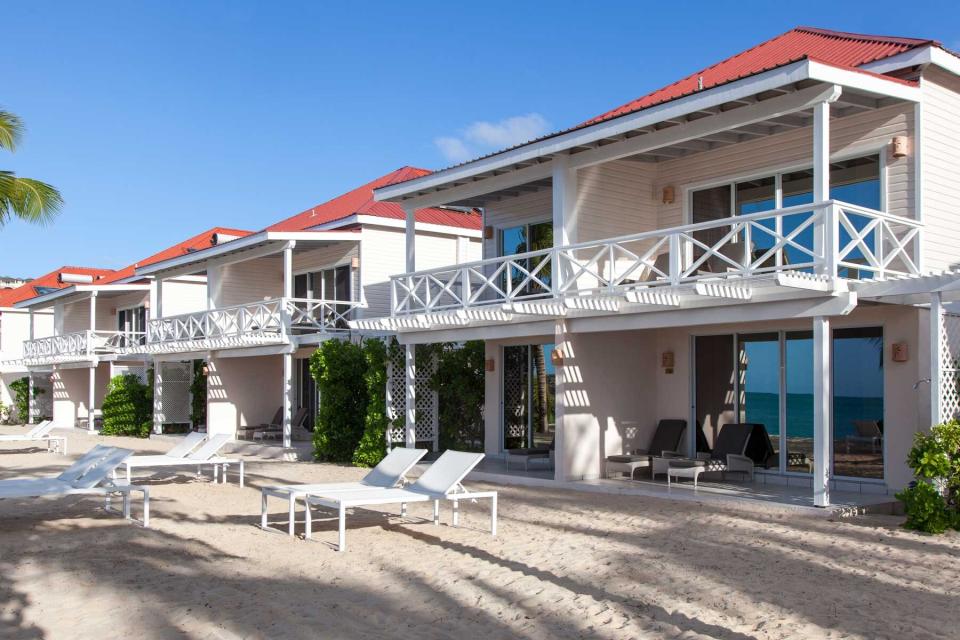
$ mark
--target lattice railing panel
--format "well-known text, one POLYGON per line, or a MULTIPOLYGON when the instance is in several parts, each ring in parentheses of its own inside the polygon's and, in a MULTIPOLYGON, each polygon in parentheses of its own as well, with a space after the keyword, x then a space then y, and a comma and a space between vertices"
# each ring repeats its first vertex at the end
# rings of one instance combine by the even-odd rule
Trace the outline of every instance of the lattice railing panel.
MULTIPOLYGON (((437 366, 437 361, 429 347, 418 346, 416 350, 416 378, 415 382, 416 412, 415 437, 417 442, 433 442, 435 447, 438 441, 438 431, 439 406, 437 393, 429 387, 437 366)), ((405 416, 406 410, 405 347, 389 349, 387 368, 387 413, 392 425, 387 433, 388 442, 391 446, 405 444, 406 438, 405 416)))
POLYGON ((437 360, 432 350, 427 346, 417 346, 416 351, 416 379, 415 383, 416 397, 416 421, 415 430, 417 442, 433 442, 436 446, 438 435, 438 396, 431 388, 431 381, 437 366, 437 360))
POLYGON ((960 314, 944 313, 941 317, 941 333, 940 390, 940 419, 944 420, 952 418, 960 414, 960 314))
POLYGON ((159 362, 157 374, 157 389, 155 404, 156 420, 162 424, 189 423, 191 410, 191 393, 190 389, 193 375, 193 362, 159 362))
POLYGON ((390 445, 405 444, 405 427, 404 423, 405 407, 405 399, 404 348, 388 348, 387 379, 387 413, 391 426, 388 431, 387 438, 390 445))
POLYGON ((528 370, 529 366, 527 347, 505 347, 504 352, 503 383, 504 430, 504 439, 526 439, 528 428, 528 405, 529 385, 528 370))

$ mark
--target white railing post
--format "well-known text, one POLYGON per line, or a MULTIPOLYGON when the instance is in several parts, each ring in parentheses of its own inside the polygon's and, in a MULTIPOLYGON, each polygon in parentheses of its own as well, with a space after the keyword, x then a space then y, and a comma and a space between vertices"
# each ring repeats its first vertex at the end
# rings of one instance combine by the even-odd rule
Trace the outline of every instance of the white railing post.
POLYGON ((461 279, 460 287, 461 305, 465 309, 470 306, 471 289, 470 276, 470 271, 466 268, 461 268, 459 271, 461 279))
POLYGON ((397 278, 391 278, 390 283, 390 302, 391 316, 397 315, 398 311, 397 304, 398 300, 397 293, 397 278))
POLYGON ((930 423, 934 425, 941 423, 941 372, 944 366, 943 347, 944 334, 943 327, 943 314, 942 295, 939 291, 930 295, 930 312, 929 323, 930 345, 930 423))
POLYGON ((415 345, 405 345, 405 446, 412 449, 416 444, 416 362, 415 345))
POLYGON ((882 220, 874 227, 874 243, 873 252, 878 264, 877 271, 875 275, 876 279, 881 280, 885 279, 884 231, 888 228, 886 221, 882 220))
POLYGON ((672 285, 676 285, 680 284, 682 273, 682 261, 680 237, 679 233, 672 233, 669 237, 669 280, 672 285))
POLYGON ((831 203, 821 208, 822 244, 822 250, 823 262, 822 273, 831 278, 836 278, 838 273, 839 235, 839 222, 841 214, 839 205, 831 203))

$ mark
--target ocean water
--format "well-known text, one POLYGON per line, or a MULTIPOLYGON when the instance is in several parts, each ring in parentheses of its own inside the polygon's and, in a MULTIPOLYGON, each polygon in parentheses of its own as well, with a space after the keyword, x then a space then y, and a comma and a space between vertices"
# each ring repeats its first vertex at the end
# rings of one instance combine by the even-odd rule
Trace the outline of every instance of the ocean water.
MULTIPOLYGON (((883 397, 834 396, 834 439, 857 434, 852 420, 883 420, 883 397)), ((745 396, 746 412, 746 421, 763 423, 772 436, 778 433, 777 426, 779 418, 779 395, 772 393, 746 392, 745 396)), ((787 415, 789 427, 789 436, 813 438, 813 394, 787 394, 787 415)))

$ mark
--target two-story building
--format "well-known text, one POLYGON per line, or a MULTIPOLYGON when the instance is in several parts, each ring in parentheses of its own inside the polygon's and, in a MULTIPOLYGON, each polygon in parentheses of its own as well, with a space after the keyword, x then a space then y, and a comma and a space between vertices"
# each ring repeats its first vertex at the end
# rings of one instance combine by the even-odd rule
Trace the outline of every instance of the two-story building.
POLYGON ((659 418, 686 419, 685 454, 708 451, 725 423, 762 423, 769 438, 768 452, 754 462, 764 481, 810 486, 815 505, 828 505, 830 489, 888 492, 912 479, 904 461, 915 431, 958 412, 956 318, 947 311, 958 290, 960 177, 960 58, 934 41, 797 28, 571 128, 456 166, 376 189, 376 200, 404 208, 409 231, 420 209, 447 206, 478 208, 483 212, 483 260, 428 268, 420 258, 420 244, 408 241, 406 272, 391 278, 391 318, 354 326, 396 332, 407 347, 407 427, 415 429, 415 344, 480 339, 486 341, 486 453, 494 458, 508 448, 555 443, 555 478, 563 480, 600 478, 607 456, 647 446, 659 418))
POLYGON ((241 239, 139 267, 136 275, 153 279, 158 302, 147 321, 144 351, 157 361, 156 372, 162 372, 161 362, 204 360, 207 377, 207 431, 248 438, 278 435, 288 448, 295 433, 306 437, 317 408, 317 392, 309 368, 309 356, 324 339, 349 339, 359 333, 349 329, 349 321, 389 315, 392 303, 389 275, 405 268, 408 247, 416 247, 418 266, 428 268, 477 260, 481 255, 481 217, 469 208, 424 207, 414 211, 408 225, 403 209, 394 203, 374 201, 373 189, 428 174, 426 170, 404 167, 241 239), (168 282, 185 277, 202 277, 207 283, 204 309, 186 313, 167 304, 168 282))
MULTIPOLYGON (((14 308, 34 314, 52 315, 53 330, 47 336, 34 336, 23 343, 22 364, 34 377, 50 377, 52 388, 52 417, 57 426, 95 429, 109 380, 116 375, 133 373, 145 380, 151 360, 143 354, 149 310, 157 305, 150 279, 135 273, 137 267, 195 252, 222 241, 230 241, 249 232, 233 229, 213 228, 126 267, 116 270, 96 270, 64 269, 58 274, 59 288, 37 289, 37 295, 17 302, 14 308)), ((186 312, 206 307, 206 281, 202 278, 182 278, 166 284, 166 306, 174 312, 186 312)))

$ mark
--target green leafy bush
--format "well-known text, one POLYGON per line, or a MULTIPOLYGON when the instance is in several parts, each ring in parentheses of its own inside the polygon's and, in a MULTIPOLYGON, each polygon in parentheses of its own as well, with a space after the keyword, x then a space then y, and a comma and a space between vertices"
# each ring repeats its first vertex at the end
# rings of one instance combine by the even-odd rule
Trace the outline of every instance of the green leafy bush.
POLYGON ((386 433, 389 423, 386 411, 387 355, 387 346, 380 340, 364 340, 362 347, 366 368, 364 375, 367 398, 367 405, 365 415, 364 431, 352 458, 352 463, 358 466, 372 467, 379 463, 386 455, 386 433))
POLYGON ((469 341, 461 345, 450 343, 441 345, 434 353, 438 360, 436 371, 431 380, 431 387, 438 395, 439 448, 482 452, 484 448, 484 424, 483 413, 485 398, 485 371, 484 367, 485 349, 483 341, 469 341))
POLYGON ((121 376, 116 376, 110 380, 102 408, 103 423, 101 432, 105 435, 131 436, 144 438, 149 436, 152 425, 152 407, 150 403, 147 385, 143 384, 136 375, 129 374, 121 376))
POLYGON ((942 533, 955 524, 955 518, 948 507, 944 498, 930 483, 920 481, 912 486, 897 493, 895 497, 904 503, 907 519, 904 525, 906 528, 924 532, 937 534, 942 533))
POLYGON ((317 459, 338 462, 351 462, 355 451, 364 433, 369 397, 366 380, 367 362, 362 347, 349 341, 329 340, 322 343, 310 358, 310 370, 317 384, 319 395, 321 399, 314 430, 314 451, 317 459))
POLYGON ((29 377, 23 377, 14 381, 9 385, 14 394, 13 410, 11 413, 11 419, 15 419, 21 423, 26 423, 29 415, 29 377))
POLYGON ((204 373, 204 369, 206 365, 205 361, 196 359, 193 363, 193 378, 190 389, 191 393, 191 421, 195 429, 202 425, 206 425, 207 391, 207 377, 204 373))
POLYGON ((960 495, 960 422, 952 420, 932 427, 929 434, 919 433, 915 434, 913 445, 907 457, 907 462, 917 479, 914 485, 898 493, 896 497, 904 503, 907 517, 905 527, 930 533, 941 533, 948 528, 960 528, 960 514, 958 502, 960 495))

